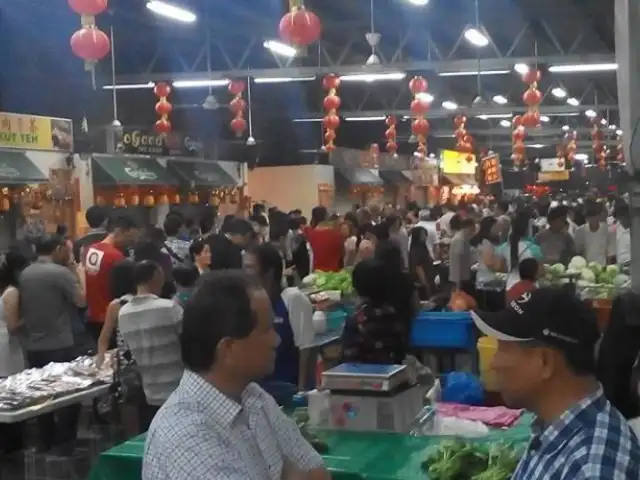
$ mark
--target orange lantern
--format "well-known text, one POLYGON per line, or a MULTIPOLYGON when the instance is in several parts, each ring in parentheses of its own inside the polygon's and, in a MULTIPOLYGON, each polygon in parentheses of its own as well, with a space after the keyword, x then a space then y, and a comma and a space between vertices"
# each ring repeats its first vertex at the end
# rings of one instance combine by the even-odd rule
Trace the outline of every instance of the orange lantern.
POLYGON ((234 96, 229 105, 230 110, 234 116, 230 123, 230 127, 237 137, 241 137, 246 129, 248 124, 244 118, 244 112, 247 106, 242 96, 246 86, 244 81, 240 80, 233 80, 229 82, 228 89, 230 93, 234 96))
POLYGON ((414 76, 409 83, 409 88, 413 96, 410 108, 413 115, 412 132, 416 137, 418 145, 416 152, 419 156, 425 157, 427 153, 427 139, 430 129, 429 123, 425 116, 430 107, 430 102, 427 96, 428 84, 427 80, 420 76, 414 76))
POLYGON ((341 104, 341 100, 337 93, 339 87, 341 82, 339 76, 330 74, 323 78, 323 86, 327 94, 323 101, 323 107, 326 113, 323 121, 323 125, 325 129, 323 151, 330 152, 335 149, 335 145, 336 131, 340 124, 340 119, 337 114, 337 112, 341 104))
POLYGON ((468 119, 466 115, 458 115, 454 118, 456 145, 456 150, 460 152, 469 154, 466 158, 467 162, 472 162, 473 158, 472 154, 474 150, 474 139, 468 132, 466 129, 466 123, 468 119))
POLYGON ((397 141, 397 131, 396 129, 397 121, 395 117, 391 115, 386 117, 385 123, 388 128, 385 132, 385 136, 387 141, 386 148, 388 152, 395 156, 398 148, 397 141))
POLYGON ((144 206, 149 207, 151 207, 155 206, 155 198, 153 193, 154 192, 150 190, 145 196, 144 199, 144 206))

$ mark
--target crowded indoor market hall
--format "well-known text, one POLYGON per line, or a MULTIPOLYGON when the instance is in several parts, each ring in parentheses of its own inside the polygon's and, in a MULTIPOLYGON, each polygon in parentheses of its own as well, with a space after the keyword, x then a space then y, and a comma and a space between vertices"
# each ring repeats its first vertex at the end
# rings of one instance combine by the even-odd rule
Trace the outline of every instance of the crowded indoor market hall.
POLYGON ((637 137, 640 120, 640 0, 243 0, 213 2, 204 0, 0 0, 0 114, 0 480, 640 480, 640 141, 637 137))

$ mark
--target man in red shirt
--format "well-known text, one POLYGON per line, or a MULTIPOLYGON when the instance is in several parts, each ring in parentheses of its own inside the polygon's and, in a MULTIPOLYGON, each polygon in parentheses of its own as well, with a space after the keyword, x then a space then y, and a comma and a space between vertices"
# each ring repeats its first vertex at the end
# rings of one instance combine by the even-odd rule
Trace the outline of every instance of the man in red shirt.
POLYGON ((507 292, 507 303, 518 299, 525 293, 531 292, 537 288, 536 283, 538 279, 540 270, 540 265, 536 258, 528 258, 521 261, 518 267, 519 271, 520 280, 511 287, 507 292))
POLYGON ((88 311, 88 330, 96 342, 99 337, 105 318, 106 311, 109 304, 113 299, 111 294, 110 275, 113 265, 125 258, 124 251, 135 243, 137 236, 138 230, 133 220, 127 217, 118 217, 111 222, 109 235, 102 241, 91 245, 87 250, 84 263, 86 275, 86 295, 88 311))
POLYGON ((313 253, 313 271, 338 272, 342 267, 344 251, 344 239, 339 229, 334 225, 327 222, 328 214, 326 207, 318 206, 312 210, 311 226, 305 229, 304 233, 313 253))

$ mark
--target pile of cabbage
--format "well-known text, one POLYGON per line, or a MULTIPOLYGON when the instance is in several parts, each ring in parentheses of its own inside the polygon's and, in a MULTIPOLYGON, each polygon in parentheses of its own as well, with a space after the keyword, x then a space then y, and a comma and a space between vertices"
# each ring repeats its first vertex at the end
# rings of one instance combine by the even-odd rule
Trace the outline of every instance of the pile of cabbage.
POLYGON ((577 287, 586 298, 612 298, 619 291, 628 288, 630 284, 630 280, 629 276, 621 273, 618 266, 614 265, 603 266, 597 262, 587 263, 586 259, 580 256, 574 256, 566 268, 563 264, 545 265, 545 273, 543 279, 544 283, 552 285, 558 285, 570 282, 572 279, 576 280, 577 287))
POLYGON ((320 291, 339 291, 346 296, 353 292, 351 270, 343 270, 338 272, 327 272, 317 271, 305 277, 301 282, 306 286, 312 287, 320 291))

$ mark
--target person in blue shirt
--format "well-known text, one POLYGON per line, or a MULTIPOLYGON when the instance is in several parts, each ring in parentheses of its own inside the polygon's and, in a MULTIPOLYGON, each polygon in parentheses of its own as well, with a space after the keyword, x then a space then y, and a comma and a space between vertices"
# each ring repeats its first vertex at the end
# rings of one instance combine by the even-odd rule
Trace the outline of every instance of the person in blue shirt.
POLYGON ((264 381, 264 386, 271 382, 286 383, 296 386, 301 392, 313 387, 313 373, 314 363, 311 357, 312 345, 315 335, 312 318, 313 314, 313 308, 307 297, 297 287, 283 289, 283 280, 284 260, 279 251, 272 244, 264 243, 253 247, 244 254, 243 261, 245 268, 258 275, 271 300, 274 316, 274 327, 280 338, 280 342, 276 354, 274 373, 264 381))

